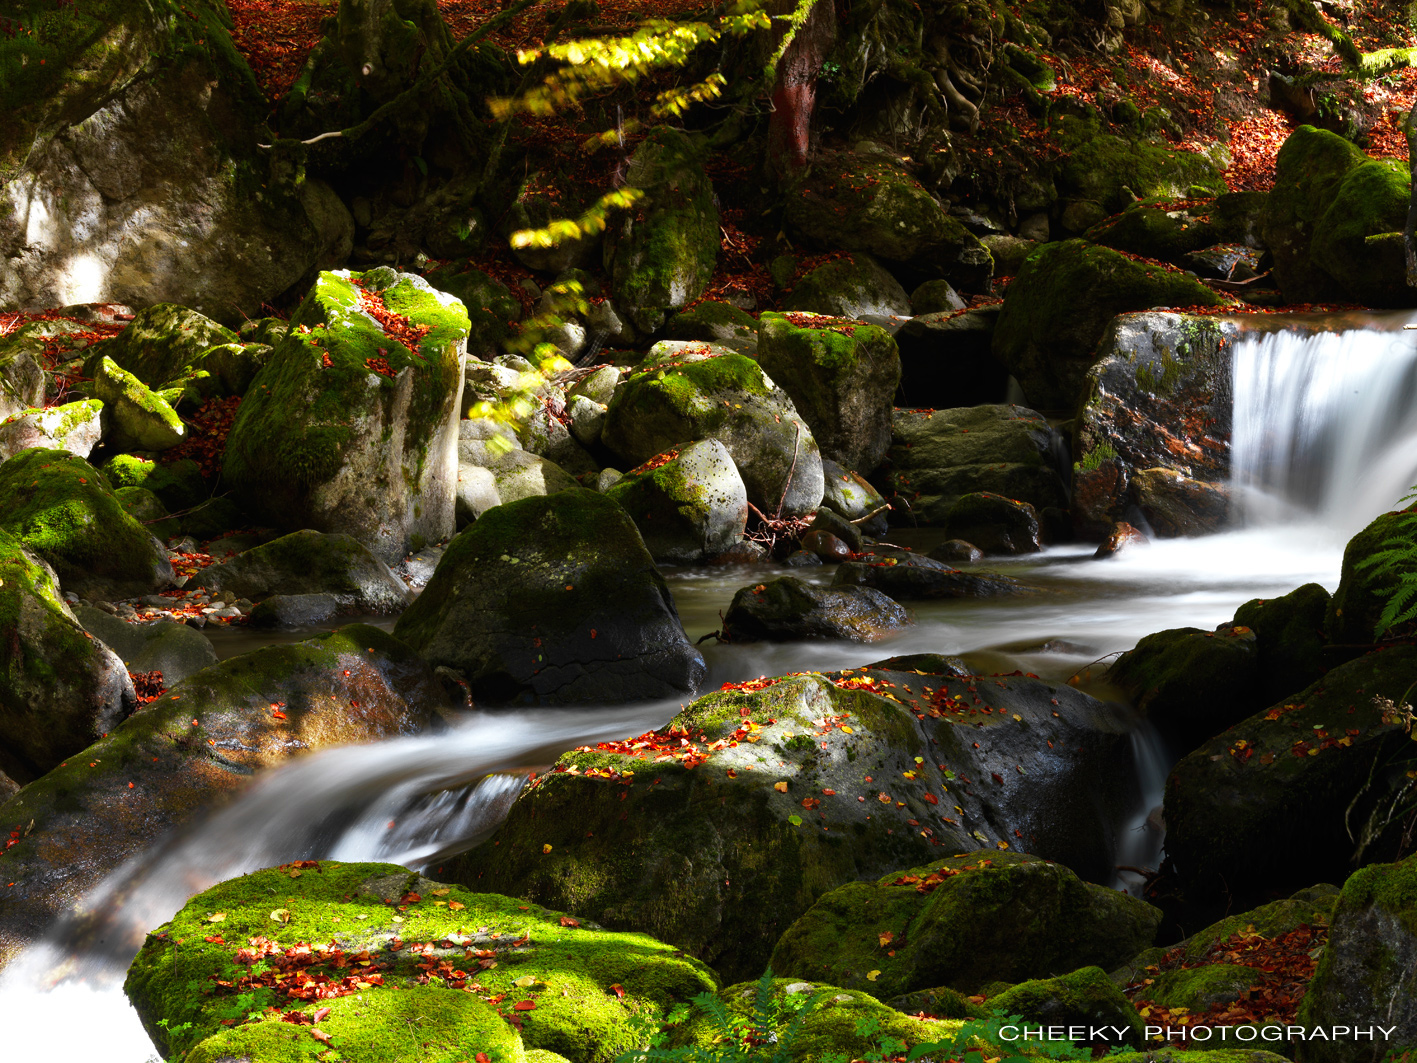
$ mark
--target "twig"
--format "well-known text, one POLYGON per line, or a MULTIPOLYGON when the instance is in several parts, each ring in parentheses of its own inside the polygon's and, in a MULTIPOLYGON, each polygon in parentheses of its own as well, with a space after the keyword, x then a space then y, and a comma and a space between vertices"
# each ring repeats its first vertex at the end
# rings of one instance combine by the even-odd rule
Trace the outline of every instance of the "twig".
POLYGON ((773 519, 776 520, 780 519, 787 492, 790 486, 795 469, 800 441, 801 425, 800 421, 794 421, 795 434, 794 441, 794 449, 791 463, 773 519))
POLYGON ((865 523, 881 513, 892 509, 890 502, 885 502, 880 506, 868 513, 862 516, 849 521, 848 523, 855 525, 865 523))

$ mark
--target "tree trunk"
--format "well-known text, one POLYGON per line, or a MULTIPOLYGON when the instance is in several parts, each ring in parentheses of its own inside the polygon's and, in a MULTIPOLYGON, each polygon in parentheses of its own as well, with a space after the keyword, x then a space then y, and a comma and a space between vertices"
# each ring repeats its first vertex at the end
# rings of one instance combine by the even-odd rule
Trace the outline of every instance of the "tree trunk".
MULTIPOLYGON (((836 20, 833 0, 815 0, 777 65, 777 76, 771 99, 773 109, 769 121, 767 150, 769 169, 781 180, 788 180, 805 168, 809 149, 810 123, 815 104, 817 75, 836 38, 836 20)), ((787 0, 772 5, 776 14, 792 14, 802 0, 787 0)))
POLYGON ((1409 209, 1404 230, 1404 243, 1407 284, 1411 287, 1417 287, 1417 104, 1415 102, 1404 123, 1403 128, 1409 150, 1409 169, 1411 177, 1411 188, 1409 200, 1409 209))

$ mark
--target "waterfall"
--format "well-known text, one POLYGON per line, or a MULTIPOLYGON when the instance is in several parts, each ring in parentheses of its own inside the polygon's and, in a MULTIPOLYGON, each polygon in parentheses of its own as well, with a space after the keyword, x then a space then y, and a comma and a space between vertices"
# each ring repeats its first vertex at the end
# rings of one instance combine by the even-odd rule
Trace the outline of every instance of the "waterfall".
POLYGON ((1366 315, 1340 331, 1289 330, 1247 334, 1235 342, 1232 358, 1234 410, 1231 457, 1232 481, 1241 516, 1250 526, 1304 521, 1350 536, 1378 514, 1391 508, 1417 480, 1417 332, 1403 330, 1409 315, 1366 315))

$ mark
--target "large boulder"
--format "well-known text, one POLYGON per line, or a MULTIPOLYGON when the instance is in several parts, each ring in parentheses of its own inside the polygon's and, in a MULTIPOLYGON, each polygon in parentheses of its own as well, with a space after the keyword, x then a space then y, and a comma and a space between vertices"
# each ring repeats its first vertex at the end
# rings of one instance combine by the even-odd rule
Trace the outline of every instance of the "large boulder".
POLYGON ((994 336, 994 354, 1018 380, 1030 405, 1043 409, 1072 411, 1083 396, 1088 371, 1098 360, 1098 349, 1111 320, 1118 314, 1160 307, 1218 306, 1229 300, 1178 268, 1140 262, 1115 251, 1076 239, 1046 245, 1029 257, 1008 290, 994 336))
POLYGON ((1067 506, 1067 494, 1059 470, 1065 450, 1062 439, 1039 413, 1021 406, 997 405, 939 410, 895 409, 892 442, 884 465, 873 478, 892 505, 892 522, 942 526, 955 502, 963 495, 984 491, 1027 502, 1038 510, 1067 506))
POLYGON ((63 588, 87 597, 113 598, 140 595, 170 586, 175 576, 164 546, 126 512, 101 474, 83 459, 61 450, 31 449, 0 465, 0 529, 14 536, 53 567, 63 588))
POLYGON ((1097 349, 1097 361, 1087 372, 1075 427, 1072 504, 1076 529, 1084 535, 1100 539, 1118 519, 1138 524, 1144 516, 1158 535, 1197 534, 1220 530, 1229 514, 1223 486, 1229 477, 1232 410, 1230 352, 1242 329, 1234 319, 1170 313, 1135 313, 1119 316, 1108 325, 1097 349))
POLYGON ((901 374, 897 345, 885 329, 847 319, 795 313, 765 313, 760 317, 758 362, 786 393, 810 428, 824 456, 847 467, 869 473, 882 461, 891 442, 891 413, 901 374))
POLYGON ((727 449, 718 439, 708 439, 665 452, 626 474, 604 492, 632 517, 645 545, 656 562, 696 563, 723 553, 741 541, 748 516, 747 491, 727 449))
POLYGON ((1039 520, 1036 510, 1030 504, 987 492, 979 492, 960 496, 948 512, 944 528, 949 539, 967 541, 986 553, 1014 555, 1037 552, 1041 549, 1039 520))
POLYGON ((43 407, 51 380, 46 368, 46 349, 53 338, 74 339, 88 332, 85 326, 66 319, 33 321, 0 338, 0 414, 7 418, 28 409, 43 407))
MULTIPOLYGON (((458 443, 459 462, 456 501, 456 520, 459 528, 475 520, 492 507, 524 498, 551 494, 579 486, 574 478, 555 462, 522 448, 514 433, 509 430, 465 433, 458 443)), ((476 423, 472 420, 460 421, 460 430, 476 423)))
POLYGON ((993 850, 972 851, 905 871, 892 872, 874 882, 852 882, 825 894, 781 936, 770 961, 773 969, 826 980, 850 989, 869 989, 886 997, 944 985, 970 994, 995 981, 1018 982, 1064 974, 1086 966, 1113 967, 1151 944, 1161 920, 1161 911, 1139 900, 1081 879, 1064 866, 1023 854, 993 850))
POLYGON ((1369 644, 1382 636, 1381 621, 1394 585, 1405 573, 1381 573, 1368 563, 1379 551, 1408 544, 1412 540, 1408 527, 1413 518, 1410 510, 1380 514, 1349 540, 1344 551, 1339 584, 1326 608, 1323 627, 1326 638, 1333 643, 1357 646, 1369 644))
POLYGON ((752 315, 732 304, 712 299, 705 299, 671 317, 665 329, 665 336, 671 340, 700 341, 719 345, 750 356, 756 353, 758 341, 758 322, 752 315))
MULTIPOLYGON (((63 13, 64 32, 45 32, 44 44, 9 49, 0 60, 0 79, 13 86, 0 139, 0 255, 9 264, 0 279, 0 306, 61 305, 89 301, 146 305, 175 301, 232 324, 349 251, 349 212, 328 185, 304 174, 304 166, 272 165, 271 153, 260 149, 268 105, 232 40, 230 15, 222 4, 102 0, 63 13)), ((16 20, 20 26, 39 27, 38 8, 16 20)))
POLYGON ((1309 583, 1283 596, 1271 599, 1253 599, 1239 607, 1234 616, 1234 624, 1249 628, 1256 636, 1262 696, 1265 704, 1272 704, 1312 684, 1335 662, 1329 655, 1324 634, 1324 620, 1332 598, 1320 584, 1309 583))
POLYGON ((326 593, 332 595, 342 610, 350 613, 383 614, 400 613, 415 596, 393 571, 364 545, 348 535, 323 533, 306 529, 249 549, 226 561, 206 567, 191 580, 191 585, 258 601, 269 596, 326 593))
POLYGON ((149 934, 123 986, 149 1034, 164 1053, 197 1062, 236 1058, 279 1059, 307 1044, 318 1053, 328 1044, 349 1058, 425 1059, 430 1036, 469 1061, 478 1053, 495 1059, 608 1063, 637 1045, 637 1019, 662 1016, 672 1007, 718 987, 709 968, 643 933, 612 932, 580 919, 503 896, 434 882, 398 865, 320 861, 271 868, 219 884, 189 901, 170 921, 149 934), (223 1022, 241 994, 278 1005, 285 1021, 223 1022), (288 977, 266 980, 252 967, 259 962, 282 969, 288 977), (289 918, 272 916, 272 889, 289 918), (212 980, 221 983, 206 992, 190 990, 212 980), (310 1036, 313 1030, 328 1035, 323 1044, 310 1036), (397 1021, 416 1012, 418 1021, 397 1021))
POLYGON ((209 348, 238 342, 238 335, 205 315, 181 305, 161 303, 139 311, 118 336, 97 348, 93 358, 107 357, 152 389, 161 388, 179 377, 183 370, 194 365, 209 348))
POLYGON ((31 781, 116 727, 136 706, 134 688, 121 660, 102 642, 91 639, 62 598, 53 569, 10 536, 0 532, 0 769, 19 782, 31 781))
POLYGON ((574 899, 573 909, 609 925, 641 928, 709 962, 728 979, 760 974, 779 935, 821 896, 837 886, 985 846, 1002 851, 1017 845, 1099 877, 1111 873, 1111 841, 1129 806, 1131 745, 1123 712, 1072 689, 1022 677, 953 678, 883 666, 827 675, 812 674, 736 684, 689 704, 662 731, 567 753, 519 797, 496 837, 448 864, 446 874, 484 889, 512 889, 547 906, 574 899))
POLYGON ((618 217, 607 232, 604 256, 615 304, 642 332, 653 333, 663 324, 667 313, 683 307, 702 293, 712 277, 720 238, 716 198, 702 163, 702 145, 683 131, 664 126, 655 128, 637 147, 629 163, 625 183, 643 194, 639 202, 618 217))
POLYGON ((790 575, 764 583, 739 589, 723 617, 724 637, 736 642, 763 640, 779 641, 808 638, 826 638, 873 642, 898 634, 912 623, 908 612, 885 594, 868 587, 850 586, 819 588, 790 575))
POLYGON ((976 291, 985 289, 994 269, 990 253, 960 221, 950 216, 920 183, 889 158, 840 152, 819 152, 801 191, 788 197, 785 220, 790 231, 807 242, 824 250, 864 251, 878 258, 904 266, 921 277, 943 277, 959 288, 976 291))
POLYGON ((1369 654, 1332 670, 1316 683, 1206 741, 1176 765, 1167 782, 1164 804, 1167 853, 1181 887, 1192 902, 1207 903, 1225 897, 1241 903, 1260 899, 1267 890, 1291 891, 1311 882, 1342 880, 1355 864, 1393 857, 1402 843, 1402 816, 1394 817, 1408 788, 1407 770, 1417 769, 1417 750, 1392 705, 1417 678, 1417 650, 1404 646, 1369 654))
POLYGON ((612 702, 692 694, 704 677, 703 657, 687 640, 671 597, 630 517, 612 500, 588 490, 576 489, 506 504, 486 512, 450 544, 423 593, 400 618, 394 632, 436 664, 464 671, 476 701, 555 703, 612 702))
POLYGON ((1367 160, 1347 173, 1337 188, 1333 198, 1314 228, 1310 256, 1335 280, 1337 289, 1349 300, 1366 305, 1389 306, 1411 306, 1417 303, 1417 295, 1407 283, 1403 233, 1410 202, 1411 179, 1407 164, 1394 159, 1367 160))
POLYGON ((82 458, 87 458, 99 442, 102 432, 101 418, 103 403, 97 400, 83 400, 45 409, 28 408, 9 415, 0 425, 0 461, 6 460, 27 449, 40 448, 65 450, 82 458))
POLYGON ((145 623, 130 623, 95 607, 81 602, 73 606, 74 617, 94 639, 100 640, 116 653, 130 674, 160 672, 164 686, 172 687, 199 671, 218 662, 217 654, 211 642, 198 630, 184 623, 162 620, 145 623))
POLYGON ((165 398, 149 389, 137 376, 121 368, 108 357, 100 357, 93 371, 92 394, 102 402, 109 435, 114 445, 121 448, 154 452, 170 449, 183 441, 187 434, 187 427, 170 403, 165 398))
POLYGON ((823 493, 821 456, 815 438, 786 393, 779 388, 755 360, 720 348, 693 345, 649 357, 617 388, 610 403, 602 433, 602 442, 633 467, 681 444, 715 437, 727 448, 743 480, 749 502, 771 517, 780 509, 783 516, 803 516, 816 510, 823 493))
MULTIPOLYGON (((1205 155, 1177 148, 1173 143, 1159 137, 1122 136, 1103 128, 1095 112, 1090 115, 1060 115, 1056 122, 1055 135, 1068 153, 1057 167, 1056 184, 1063 199, 1092 206, 1105 215, 1121 211, 1138 197, 1168 200, 1210 198, 1227 191, 1225 180, 1214 162, 1205 155)), ((1127 4, 1136 18, 1141 16, 1141 4, 1127 4)))
POLYGON ((0 824, 27 831, 6 853, 6 904, 0 911, 0 961, 34 939, 44 927, 122 863, 145 850, 164 833, 245 788, 256 773, 314 749, 413 734, 442 722, 437 712, 447 698, 431 667, 405 646, 375 627, 352 625, 305 642, 264 648, 203 670, 131 716, 104 737, 0 805, 0 824))
POLYGON ((223 474, 247 502, 279 526, 351 534, 388 562, 454 531, 457 472, 457 421, 462 388, 462 357, 469 324, 462 305, 416 276, 382 268, 363 273, 324 272, 292 318, 292 327, 249 388, 227 438, 223 474))
POLYGON ((1152 259, 1181 264, 1187 255, 1218 243, 1218 227, 1210 222, 1209 213, 1214 201, 1205 201, 1179 206, 1164 201, 1142 200, 1127 205, 1122 211, 1086 231, 1086 239, 1102 246, 1152 259))
POLYGON ((899 282, 869 254, 858 252, 844 255, 812 269, 795 282, 781 303, 783 310, 852 319, 857 319, 867 315, 890 316, 910 316, 911 300, 899 282))

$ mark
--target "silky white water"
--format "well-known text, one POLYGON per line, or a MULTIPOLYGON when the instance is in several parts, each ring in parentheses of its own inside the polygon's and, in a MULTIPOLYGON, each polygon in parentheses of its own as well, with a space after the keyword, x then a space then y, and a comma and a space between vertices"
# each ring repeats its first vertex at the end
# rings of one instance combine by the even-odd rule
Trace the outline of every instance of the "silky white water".
MULTIPOLYGON (((1155 631, 1180 626, 1214 627, 1248 599, 1281 595, 1306 582, 1336 587, 1343 546, 1352 533, 1395 503, 1417 475, 1417 334, 1400 330, 1405 317, 1380 315, 1362 332, 1258 335, 1235 344, 1233 456, 1242 527, 1203 539, 1163 541, 1107 561, 1093 561, 1091 547, 1069 546, 985 566, 1021 578, 1044 592, 1028 598, 911 603, 915 628, 887 643, 704 644, 711 686, 755 676, 854 667, 897 654, 928 652, 962 655, 978 671, 1024 671, 1059 680, 1155 631)), ((162 923, 194 892, 244 871, 297 859, 381 860, 417 865, 473 843, 497 825, 519 788, 526 769, 578 744, 634 734, 664 723, 679 705, 668 703, 614 708, 480 713, 449 733, 332 750, 306 757, 259 779, 241 800, 128 863, 85 899, 84 909, 106 915, 105 922, 68 921, 0 974, 0 1020, 9 1059, 96 1063, 142 1063, 157 1056, 118 987, 144 932, 162 923)), ((713 632, 736 589, 787 572, 774 566, 670 569, 666 574, 691 640, 713 632)), ((1141 731, 1135 739, 1144 799, 1116 863, 1144 866, 1154 863, 1157 835, 1145 822, 1176 750, 1164 751, 1141 731)), ((925 548, 939 533, 895 530, 892 541, 925 548)), ((790 571, 813 582, 830 582, 827 566, 790 571)))

